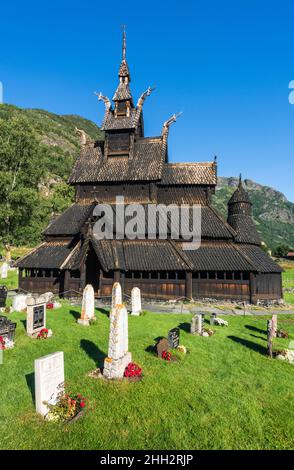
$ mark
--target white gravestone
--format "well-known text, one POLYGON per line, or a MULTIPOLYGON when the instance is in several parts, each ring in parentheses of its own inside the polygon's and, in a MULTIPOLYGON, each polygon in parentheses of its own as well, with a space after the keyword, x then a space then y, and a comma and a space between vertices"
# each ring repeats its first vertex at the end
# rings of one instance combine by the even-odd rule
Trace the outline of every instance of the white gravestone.
POLYGON ((49 412, 48 406, 43 402, 47 402, 51 404, 56 404, 58 395, 64 389, 64 356, 63 352, 56 352, 35 360, 35 393, 36 411, 44 417, 49 412))
POLYGON ((203 315, 199 314, 197 314, 193 316, 191 324, 191 330, 190 330, 192 334, 201 335, 203 334, 203 324, 204 320, 203 315))
POLYGON ((142 309, 141 304, 141 293, 139 288, 138 287, 134 287, 131 292, 131 300, 132 310, 131 314, 137 316, 139 316, 141 312, 142 309))
POLYGON ((7 277, 7 275, 9 267, 7 263, 5 262, 4 262, 1 267, 0 269, 1 275, 1 279, 6 279, 7 277))
POLYGON ((44 328, 46 328, 46 300, 43 296, 37 297, 32 296, 28 296, 27 301, 27 308, 26 327, 27 335, 32 336, 36 335, 44 328))
POLYGON ((95 311, 94 313, 95 305, 94 290, 92 285, 88 284, 85 288, 83 292, 82 308, 80 320, 79 318, 77 323, 87 326, 89 325, 90 320, 95 320, 95 311))
POLYGON ((126 307, 122 305, 118 305, 113 309, 111 310, 110 317, 110 332, 109 339, 108 356, 105 360, 103 374, 106 379, 118 379, 123 377, 125 369, 131 361, 131 354, 128 350, 128 315, 126 307))
POLYGON ((24 294, 18 294, 13 297, 12 310, 12 311, 16 311, 19 312, 25 310, 27 307, 27 300, 28 296, 24 294))
POLYGON ((112 290, 112 304, 111 308, 114 309, 117 305, 121 305, 122 303, 122 291, 121 286, 119 282, 115 282, 113 285, 112 290))

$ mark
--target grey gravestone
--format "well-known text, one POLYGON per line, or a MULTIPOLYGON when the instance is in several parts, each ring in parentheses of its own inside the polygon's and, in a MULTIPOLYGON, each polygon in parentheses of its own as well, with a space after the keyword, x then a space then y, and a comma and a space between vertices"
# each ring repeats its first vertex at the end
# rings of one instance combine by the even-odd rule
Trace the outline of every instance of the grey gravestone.
POLYGON ((0 308, 5 308, 6 304, 7 294, 7 287, 3 285, 1 286, 0 287, 0 308))
POLYGON ((170 348, 175 349, 179 346, 180 338, 180 331, 178 327, 171 329, 168 334, 168 343, 170 348))
POLYGON ((197 314, 192 318, 190 332, 195 335, 195 334, 202 335, 203 331, 204 318, 204 314, 197 314))
POLYGON ((27 300, 27 312, 26 329, 28 336, 32 336, 40 332, 44 328, 46 328, 46 304, 45 300, 42 296, 35 298, 31 296, 27 300))
POLYGON ((14 338, 16 327, 16 323, 15 323, 11 321, 6 317, 4 316, 0 316, 0 336, 4 337, 2 338, 7 338, 12 341, 14 340, 14 338))

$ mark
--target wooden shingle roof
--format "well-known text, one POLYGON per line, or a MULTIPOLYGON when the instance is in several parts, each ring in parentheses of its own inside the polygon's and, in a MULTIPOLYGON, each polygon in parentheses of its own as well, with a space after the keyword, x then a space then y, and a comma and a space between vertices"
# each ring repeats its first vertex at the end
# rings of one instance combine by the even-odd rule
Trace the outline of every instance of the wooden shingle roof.
POLYGON ((166 185, 199 184, 200 185, 217 185, 216 166, 214 162, 198 162, 196 163, 167 163, 164 165, 162 177, 161 184, 166 185))
POLYGON ((16 261, 15 266, 21 268, 34 268, 61 269, 64 262, 69 259, 70 256, 74 249, 74 247, 71 243, 65 242, 47 242, 49 243, 44 243, 23 257, 16 261))
POLYGON ((85 204, 81 204, 77 203, 71 206, 67 209, 59 216, 53 220, 53 222, 44 230, 44 235, 54 235, 52 236, 61 235, 75 235, 79 233, 83 225, 92 213, 96 203, 85 204))

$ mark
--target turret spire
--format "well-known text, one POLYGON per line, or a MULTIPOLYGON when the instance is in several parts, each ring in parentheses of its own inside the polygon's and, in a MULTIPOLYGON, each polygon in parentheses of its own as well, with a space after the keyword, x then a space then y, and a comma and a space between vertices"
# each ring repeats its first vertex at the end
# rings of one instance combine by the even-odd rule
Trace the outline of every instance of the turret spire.
POLYGON ((122 25, 122 33, 123 31, 122 40, 122 60, 125 61, 126 59, 126 25, 122 25))

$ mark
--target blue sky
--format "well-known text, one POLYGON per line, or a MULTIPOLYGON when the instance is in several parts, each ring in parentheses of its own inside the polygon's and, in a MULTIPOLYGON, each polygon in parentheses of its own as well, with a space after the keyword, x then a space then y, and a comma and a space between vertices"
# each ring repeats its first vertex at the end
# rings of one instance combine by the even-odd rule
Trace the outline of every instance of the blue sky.
POLYGON ((294 106, 289 103, 289 82, 294 79, 294 4, 290 1, 186 1, 177 2, 99 1, 53 0, 49 3, 29 0, 25 2, 15 0, 1 4, 1 37, 0 79, 4 86, 4 101, 20 106, 42 108, 61 114, 79 114, 100 124, 103 114, 103 106, 92 93, 97 90, 111 97, 117 84, 117 75, 121 54, 121 23, 127 23, 127 57, 132 77, 131 88, 135 99, 150 85, 156 85, 156 89, 144 104, 145 135, 159 135, 164 120, 176 111, 183 111, 183 115, 171 129, 169 141, 170 161, 209 161, 218 155, 219 175, 236 176, 241 172, 243 177, 277 188, 294 201, 293 163, 294 159, 294 106))

